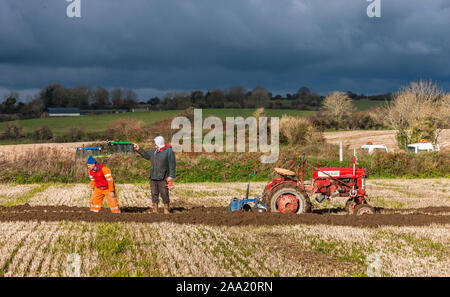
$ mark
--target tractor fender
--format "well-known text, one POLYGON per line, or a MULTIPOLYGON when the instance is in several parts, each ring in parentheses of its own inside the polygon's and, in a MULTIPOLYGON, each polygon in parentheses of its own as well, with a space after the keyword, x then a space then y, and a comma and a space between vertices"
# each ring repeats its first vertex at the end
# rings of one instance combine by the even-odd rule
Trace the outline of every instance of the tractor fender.
POLYGON ((299 187, 298 186, 297 182, 290 180, 286 180, 276 184, 269 190, 268 186, 266 185, 261 196, 261 201, 267 205, 268 206, 270 205, 270 201, 267 201, 267 196, 270 195, 276 190, 276 188, 282 185, 287 184, 291 184, 297 187, 299 187))

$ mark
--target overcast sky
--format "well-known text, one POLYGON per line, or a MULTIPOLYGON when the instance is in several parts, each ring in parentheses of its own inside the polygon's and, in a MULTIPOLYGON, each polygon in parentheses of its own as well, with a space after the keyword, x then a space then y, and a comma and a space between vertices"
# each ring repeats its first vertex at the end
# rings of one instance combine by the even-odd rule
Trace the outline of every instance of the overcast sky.
POLYGON ((450 0, 381 0, 381 18, 368 18, 366 10, 370 2, 363 0, 81 0, 81 18, 68 18, 65 11, 69 3, 64 0, 0 0, 0 95, 17 90, 24 99, 50 83, 59 83, 67 87, 82 85, 131 88, 138 93, 140 101, 156 95, 162 96, 167 91, 224 88, 239 84, 250 89, 260 84, 275 94, 294 93, 303 85, 323 95, 334 90, 371 94, 397 91, 400 86, 419 79, 431 79, 450 92, 450 0))

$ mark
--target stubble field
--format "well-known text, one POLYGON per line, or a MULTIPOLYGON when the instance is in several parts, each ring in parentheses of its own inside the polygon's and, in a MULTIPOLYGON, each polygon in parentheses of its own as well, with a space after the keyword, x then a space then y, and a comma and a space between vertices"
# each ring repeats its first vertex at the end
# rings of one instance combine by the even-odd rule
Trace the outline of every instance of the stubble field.
MULTIPOLYGON (((227 213, 225 208, 231 197, 245 196, 245 183, 223 183, 177 184, 171 196, 174 212, 169 215, 150 213, 149 185, 145 184, 117 184, 119 201, 123 214, 111 215, 106 207, 99 215, 88 211, 90 190, 86 184, 0 185, 0 273, 4 276, 65 276, 73 263, 72 253, 80 256, 80 276, 357 276, 372 275, 367 267, 373 267, 374 259, 381 265, 376 273, 383 276, 450 276, 450 270, 450 181, 446 179, 423 179, 419 180, 368 180, 368 186, 371 202, 377 209, 377 214, 371 217, 356 218, 345 214, 342 210, 345 199, 315 205, 313 214, 291 215, 248 213, 227 213)), ((252 183, 251 194, 260 194, 265 183, 252 183)))

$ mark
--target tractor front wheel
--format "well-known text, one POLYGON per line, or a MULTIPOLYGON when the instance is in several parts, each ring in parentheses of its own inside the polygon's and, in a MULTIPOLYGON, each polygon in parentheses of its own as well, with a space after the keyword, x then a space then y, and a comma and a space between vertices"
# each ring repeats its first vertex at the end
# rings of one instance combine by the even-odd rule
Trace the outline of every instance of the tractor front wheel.
POLYGON ((354 209, 354 210, 353 214, 357 216, 365 215, 367 214, 372 215, 370 214, 375 214, 375 210, 374 207, 373 207, 368 204, 358 204, 354 209))
POLYGON ((282 184, 277 186, 273 189, 265 196, 265 200, 264 202, 270 210, 271 212, 288 213, 294 213, 298 214, 310 212, 311 210, 311 203, 307 194, 304 190, 293 184, 282 184))

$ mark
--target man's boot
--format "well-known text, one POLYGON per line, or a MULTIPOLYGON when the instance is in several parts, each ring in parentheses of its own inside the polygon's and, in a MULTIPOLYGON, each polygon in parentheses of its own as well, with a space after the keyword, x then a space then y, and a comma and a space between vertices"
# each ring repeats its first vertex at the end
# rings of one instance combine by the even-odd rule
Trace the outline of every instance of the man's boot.
POLYGON ((153 203, 153 211, 151 212, 155 213, 158 213, 158 203, 153 203))
POLYGON ((164 204, 164 214, 169 214, 170 212, 169 204, 164 204))

